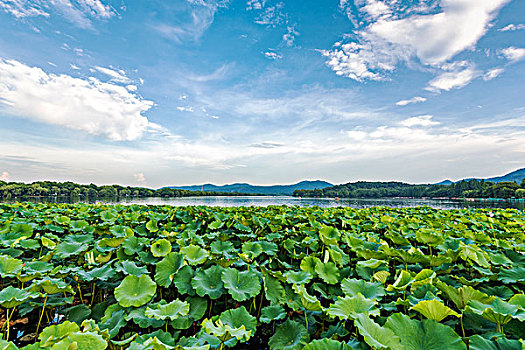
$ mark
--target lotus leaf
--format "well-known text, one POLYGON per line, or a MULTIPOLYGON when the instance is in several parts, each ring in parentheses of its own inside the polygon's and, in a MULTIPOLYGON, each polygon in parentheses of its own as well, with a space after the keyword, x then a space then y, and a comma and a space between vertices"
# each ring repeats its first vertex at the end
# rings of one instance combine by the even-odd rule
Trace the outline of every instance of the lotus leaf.
POLYGON ((306 310, 315 311, 322 311, 323 309, 321 304, 319 300, 315 297, 309 294, 306 289, 304 285, 299 285, 293 284, 295 285, 292 285, 293 290, 300 296, 302 305, 306 310))
POLYGON ((75 242, 69 242, 65 241, 57 245, 57 246, 54 250, 54 256, 57 258, 62 259, 67 258, 71 256, 76 256, 88 249, 89 247, 87 244, 75 242))
POLYGON ((326 339, 315 340, 307 344, 303 349, 304 350, 352 350, 353 348, 346 344, 332 339, 328 339, 324 338, 326 339))
POLYGON ((264 287, 265 295, 266 299, 272 303, 278 304, 284 301, 285 294, 285 290, 279 280, 268 275, 265 275, 263 279, 264 281, 264 287))
POLYGON ((207 295, 212 299, 217 299, 224 294, 225 290, 224 285, 222 279, 222 272, 225 270, 221 267, 216 265, 209 268, 205 270, 201 270, 197 272, 191 283, 196 292, 199 296, 203 297, 207 295))
POLYGON ((254 273, 250 271, 239 272, 237 269, 229 268, 223 270, 222 279, 224 286, 229 292, 232 295, 233 299, 240 302, 246 300, 259 294, 261 287, 258 276, 254 273))
POLYGON ((342 291, 348 296, 354 296, 360 293, 366 298, 370 299, 379 300, 385 295, 385 290, 383 286, 379 283, 366 282, 365 280, 352 279, 347 278, 342 281, 341 286, 342 291))
POLYGON ((294 321, 288 320, 278 326, 274 334, 269 340, 268 344, 270 347, 270 349, 289 350, 303 349, 303 347, 307 344, 308 340, 308 333, 305 327, 301 324, 294 321))
POLYGON ((324 263, 320 262, 316 264, 315 271, 323 281, 329 284, 335 284, 339 282, 340 274, 339 270, 335 264, 331 262, 324 263))
POLYGON ((138 307, 143 305, 150 301, 156 290, 156 283, 147 275, 138 276, 130 275, 124 278, 119 286, 115 290, 115 297, 120 305, 124 307, 134 306, 138 307))
MULTIPOLYGON (((166 324, 166 320, 157 319, 153 317, 149 317, 145 314, 147 306, 142 307, 133 309, 127 313, 124 317, 125 320, 128 321, 132 320, 135 324, 142 328, 147 328, 151 327, 156 328, 161 327, 166 324)), ((165 305, 165 302, 162 303, 165 305)))
POLYGON ((22 266, 23 262, 20 260, 4 255, 0 255, 0 277, 4 278, 16 275, 16 274, 22 270, 22 266))
POLYGON ((225 324, 219 319, 215 323, 209 319, 205 319, 202 323, 203 328, 209 333, 217 337, 224 342, 233 338, 243 341, 247 341, 252 336, 252 332, 247 330, 243 324, 237 328, 233 328, 229 325, 225 324))
POLYGON ((286 312, 284 308, 280 305, 272 305, 262 308, 261 312, 260 321, 264 323, 269 323, 273 321, 284 319, 286 316, 286 312))
POLYGON ((309 272, 305 271, 291 271, 284 274, 287 280, 287 282, 294 284, 303 284, 307 283, 311 280, 312 276, 309 272))
POLYGON ((194 271, 189 265, 185 265, 176 273, 173 279, 173 283, 178 290, 182 294, 187 294, 191 296, 195 295, 195 291, 192 286, 192 281, 195 275, 194 271))
POLYGON ((448 316, 453 316, 460 317, 460 315, 448 307, 444 305, 441 301, 435 300, 422 300, 416 305, 410 308, 419 312, 429 319, 439 322, 448 316))
POLYGON ((352 297, 345 297, 343 298, 339 297, 337 301, 331 305, 327 310, 327 314, 332 317, 339 317, 341 320, 346 319, 355 319, 358 314, 366 314, 378 316, 380 312, 376 307, 376 301, 374 300, 366 298, 360 293, 352 297))
POLYGON ((489 258, 488 254, 481 249, 481 248, 476 245, 472 244, 465 244, 462 242, 460 242, 460 257, 465 260, 474 262, 483 267, 490 268, 489 258))
POLYGON ((513 267, 509 269, 502 269, 498 275, 500 281, 501 281, 506 284, 513 284, 519 282, 525 282, 525 267, 513 267))
POLYGON ((300 266, 300 269, 309 273, 313 276, 317 275, 316 274, 315 269, 317 264, 321 262, 319 258, 315 257, 308 256, 302 259, 300 266))
POLYGON ((384 285, 385 285, 390 274, 388 271, 379 271, 373 274, 375 275, 372 276, 373 280, 375 280, 382 283, 384 285))
POLYGON ((146 229, 151 232, 157 232, 159 229, 156 220, 149 220, 146 225, 146 229))
POLYGON ((361 314, 356 316, 355 324, 357 328, 367 344, 372 348, 381 350, 386 349, 399 350, 404 349, 398 336, 391 330, 380 326, 372 320, 371 320, 369 316, 365 314, 361 314))
POLYGON ((47 278, 42 280, 34 281, 33 283, 29 288, 34 291, 38 291, 42 290, 46 293, 49 294, 66 293, 64 292, 73 293, 72 287, 62 280, 60 279, 47 278))
POLYGON ((238 328, 243 326, 249 331, 254 334, 256 330, 257 322, 256 318, 250 315, 244 306, 234 309, 230 309, 225 311, 220 314, 219 320, 233 328, 238 328))
POLYGON ((15 307, 32 298, 36 298, 40 296, 40 293, 34 292, 34 291, 15 288, 10 286, 3 288, 0 292, 0 305, 5 308, 11 308, 15 307))
POLYGON ((484 304, 476 300, 472 300, 467 303, 466 311, 482 316, 485 319, 489 321, 497 324, 499 331, 502 326, 510 321, 514 318, 519 319, 522 321, 525 320, 525 313, 521 311, 517 305, 510 304, 501 300, 502 299, 497 298, 490 304, 484 304))
POLYGON ((207 251, 200 247, 195 245, 190 245, 180 249, 181 252, 190 265, 197 265, 201 264, 205 262, 209 256, 209 254, 207 251))
POLYGON ((427 320, 419 321, 410 319, 408 316, 398 313, 388 317, 384 327, 390 329, 401 341, 402 346, 398 349, 415 350, 462 350, 466 349, 466 345, 458 335, 454 331, 451 327, 441 324, 433 320, 427 320))
POLYGON ((67 316, 67 319, 80 325, 85 320, 89 318, 91 314, 91 310, 87 305, 83 304, 81 304, 61 310, 59 313, 67 316))
POLYGON ((469 338, 469 349, 474 350, 523 350, 523 343, 517 340, 512 340, 505 338, 498 338, 494 341, 489 340, 482 337, 478 335, 474 335, 469 338))
POLYGON ((258 242, 244 242, 242 246, 242 251, 243 253, 248 255, 250 259, 254 259, 258 257, 259 255, 263 253, 263 250, 261 246, 258 242))
POLYGON ((340 234, 336 227, 326 226, 319 230, 319 237, 321 240, 325 245, 336 245, 340 237, 340 234))
POLYGON ((433 280, 436 276, 435 272, 429 269, 422 269, 414 278, 414 280, 411 285, 411 291, 413 291, 418 288, 426 284, 432 284, 433 280))
POLYGON ((190 327, 194 321, 200 320, 204 315, 206 311, 208 303, 206 299, 198 297, 191 297, 187 299, 190 306, 189 314, 186 316, 179 317, 169 323, 175 329, 186 329, 190 327))
POLYGON ((100 327, 103 329, 108 330, 110 337, 113 338, 119 333, 120 329, 126 325, 126 321, 124 317, 124 312, 125 312, 119 304, 111 304, 106 310, 104 315, 101 320, 100 327))
POLYGON ((80 331, 80 327, 75 323, 68 321, 66 321, 60 324, 47 327, 37 336, 40 341, 40 346, 45 348, 50 347, 55 344, 67 337, 69 334, 80 331))
POLYGON ((152 255, 155 257, 161 257, 165 256, 171 252, 172 247, 170 242, 166 239, 163 238, 156 241, 156 242, 152 244, 151 249, 152 255))
POLYGON ((471 300, 475 300, 485 304, 489 304, 493 302, 496 297, 490 297, 486 294, 479 291, 475 289, 470 286, 464 286, 459 288, 455 288, 444 283, 440 281, 436 282, 436 286, 448 296, 450 300, 452 300, 459 310, 464 310, 467 304, 471 300))
POLYGON ((265 241, 260 241, 257 243, 259 243, 264 253, 265 254, 269 256, 274 256, 276 255, 278 251, 278 247, 276 243, 265 241))
POLYGON ((413 282, 413 279, 409 272, 405 271, 406 270, 401 270, 396 280, 393 284, 387 286, 387 291, 391 292, 395 291, 404 290, 413 282))
MULTIPOLYGON (((117 271, 123 272, 124 274, 129 275, 142 276, 140 275, 148 274, 148 271, 146 266, 139 266, 134 263, 134 262, 127 260, 119 262, 121 266, 117 267, 117 271)), ((157 265, 157 271, 158 269, 158 265, 157 265)))
POLYGON ((180 316, 188 316, 190 308, 190 304, 177 299, 167 304, 158 304, 156 308, 147 307, 145 311, 145 316, 163 320, 166 319, 174 320, 180 316))
POLYGON ((107 349, 108 343, 104 340, 102 336, 96 333, 92 332, 72 332, 68 337, 68 343, 72 345, 75 344, 77 350, 92 350, 107 349))
POLYGON ((233 252, 233 245, 231 242, 223 241, 217 240, 219 241, 215 241, 210 245, 211 251, 213 254, 222 255, 229 255, 227 254, 233 252))
POLYGON ((173 280, 175 275, 184 264, 183 255, 178 253, 169 253, 156 265, 156 269, 155 280, 159 286, 165 287, 169 287, 173 280))
POLYGON ((84 220, 75 220, 70 222, 71 231, 81 231, 89 226, 88 222, 84 220))
POLYGON ((125 254, 130 255, 136 254, 142 251, 143 249, 144 244, 148 242, 148 240, 142 237, 138 237, 132 236, 127 238, 123 241, 121 246, 124 250, 125 254))

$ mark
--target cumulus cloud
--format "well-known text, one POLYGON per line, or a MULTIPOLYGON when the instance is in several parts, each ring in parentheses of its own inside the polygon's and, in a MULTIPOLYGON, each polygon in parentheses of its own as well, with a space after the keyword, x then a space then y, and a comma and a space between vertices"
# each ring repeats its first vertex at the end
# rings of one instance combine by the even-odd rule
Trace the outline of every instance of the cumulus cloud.
POLYGON ((10 179, 10 173, 6 171, 3 171, 0 175, 0 181, 8 182, 10 179))
POLYGON ((299 33, 295 28, 295 26, 288 26, 287 29, 287 33, 284 34, 282 38, 283 43, 287 46, 292 46, 294 43, 296 36, 300 35, 299 34, 299 33))
POLYGON ((412 127, 416 126, 427 127, 440 124, 439 122, 435 121, 432 120, 433 116, 431 115, 421 115, 423 116, 418 116, 409 118, 402 121, 399 124, 406 127, 412 127))
POLYGON ((504 68, 495 68, 488 70, 483 76, 483 80, 487 81, 495 78, 502 74, 504 72, 504 68))
POLYGON ((193 107, 178 106, 177 108, 176 106, 177 110, 178 110, 182 112, 189 112, 193 113, 194 111, 193 107))
POLYGON ((123 140, 134 140, 140 138, 145 132, 163 130, 160 126, 151 122, 142 114, 150 109, 153 105, 153 101, 145 100, 123 87, 110 83, 105 83, 93 77, 85 79, 77 78, 64 74, 50 74, 37 67, 31 67, 15 60, 0 59, 0 108, 9 114, 36 121, 82 131, 95 135, 100 135, 116 141, 123 140))
POLYGON ((425 89, 429 91, 438 92, 443 91, 441 90, 447 91, 464 87, 473 80, 481 75, 481 71, 477 70, 474 64, 465 61, 461 61, 446 65, 442 67, 444 71, 430 81, 425 89))
POLYGON ((126 73, 122 70, 116 70, 114 69, 97 66, 94 68, 101 73, 105 74, 111 78, 111 81, 119 83, 128 84, 132 82, 126 75, 126 73))
POLYGON ((524 30, 525 28, 525 24, 510 24, 502 28, 498 29, 498 31, 504 32, 509 31, 524 30))
POLYGON ((267 51, 265 52, 264 53, 265 57, 271 60, 276 60, 282 58, 282 57, 279 53, 271 51, 267 51))
POLYGON ((112 17, 116 14, 115 10, 110 6, 105 4, 99 0, 57 0, 53 1, 39 0, 28 1, 24 0, 0 0, 0 8, 9 13, 17 18, 24 18, 41 16, 46 17, 50 17, 54 14, 58 14, 70 22, 82 28, 92 28, 92 19, 108 19, 112 17))
POLYGON ((346 0, 341 0, 340 7, 352 18, 354 11, 359 16, 358 27, 351 35, 346 35, 344 40, 336 43, 331 50, 321 50, 322 54, 328 58, 327 64, 338 74, 358 81, 367 80, 384 80, 401 63, 405 62, 410 65, 418 63, 439 71, 441 67, 463 51, 474 48, 481 37, 486 33, 499 10, 508 0, 441 0, 437 9, 437 1, 431 4, 420 2, 416 5, 408 6, 402 2, 391 0, 380 1, 376 0, 357 0, 353 3, 346 0))
POLYGON ((517 48, 512 46, 501 50, 501 54, 507 59, 512 62, 516 62, 525 58, 525 48, 517 48))
POLYGON ((397 102, 396 101, 396 105, 401 106, 405 106, 409 104, 424 102, 428 99, 424 97, 417 96, 407 100, 401 100, 397 102))

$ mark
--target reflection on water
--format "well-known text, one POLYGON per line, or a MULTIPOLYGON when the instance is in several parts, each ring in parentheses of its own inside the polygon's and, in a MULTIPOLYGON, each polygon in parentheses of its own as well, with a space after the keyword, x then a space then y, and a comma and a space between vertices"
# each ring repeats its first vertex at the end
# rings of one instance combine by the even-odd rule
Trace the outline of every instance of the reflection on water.
MULTIPOLYGON (((160 198, 156 197, 140 198, 120 198, 90 201, 88 200, 80 200, 80 202, 90 203, 133 204, 153 205, 192 206, 202 205, 207 206, 233 207, 242 206, 266 206, 273 205, 335 207, 342 207, 363 208, 377 206, 400 207, 413 207, 426 206, 434 208, 443 209, 480 208, 511 208, 524 209, 524 201, 485 200, 475 201, 444 199, 387 198, 374 199, 354 198, 336 200, 327 198, 301 198, 286 196, 211 196, 204 197, 160 198)), ((19 198, 18 201, 44 202, 69 203, 73 201, 68 197, 49 197, 45 198, 39 197, 28 198, 19 198)), ((7 202, 15 202, 18 200, 11 200, 7 202)))

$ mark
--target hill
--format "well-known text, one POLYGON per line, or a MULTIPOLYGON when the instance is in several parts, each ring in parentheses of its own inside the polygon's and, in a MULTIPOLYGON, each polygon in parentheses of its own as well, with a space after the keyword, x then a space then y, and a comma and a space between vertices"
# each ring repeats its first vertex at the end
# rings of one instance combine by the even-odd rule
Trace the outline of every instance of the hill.
POLYGON ((485 181, 497 183, 504 182, 515 182, 519 184, 525 177, 525 168, 522 168, 501 176, 489 178, 470 178, 464 179, 454 182, 449 180, 445 180, 435 184, 438 185, 449 185, 453 183, 458 183, 462 181, 466 181, 475 180, 479 181, 483 180, 485 181))
POLYGON ((302 181, 298 183, 289 185, 278 185, 260 186, 243 183, 237 183, 224 185, 220 186, 211 184, 184 186, 171 186, 167 188, 194 191, 210 191, 214 192, 239 193, 255 194, 274 195, 292 195, 295 190, 308 190, 321 189, 332 186, 334 184, 319 180, 313 181, 302 181))

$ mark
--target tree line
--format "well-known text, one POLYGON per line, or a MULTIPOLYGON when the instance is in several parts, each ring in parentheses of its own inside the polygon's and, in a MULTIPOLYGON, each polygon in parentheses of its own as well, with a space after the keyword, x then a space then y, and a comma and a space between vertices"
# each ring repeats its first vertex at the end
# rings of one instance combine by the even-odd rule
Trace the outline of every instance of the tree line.
POLYGON ((398 182, 368 182, 362 181, 338 185, 322 189, 308 190, 298 190, 294 191, 293 196, 302 197, 309 197, 320 198, 324 197, 333 198, 337 197, 344 198, 373 198, 396 197, 414 197, 419 198, 424 197, 437 198, 444 197, 451 198, 455 197, 470 198, 525 198, 525 177, 520 185, 515 182, 503 182, 497 183, 475 180, 465 180, 447 185, 431 184, 417 185, 398 182))
POLYGON ((152 189, 141 187, 137 187, 114 185, 110 185, 98 186, 94 184, 84 185, 71 182, 60 182, 44 181, 34 182, 29 184, 17 182, 8 182, 0 181, 0 198, 8 199, 28 196, 57 197, 67 196, 72 197, 96 199, 97 198, 117 198, 134 197, 138 198, 145 197, 178 197, 201 196, 213 196, 226 195, 228 196, 247 195, 243 193, 233 193, 206 191, 193 191, 170 188, 152 189))

